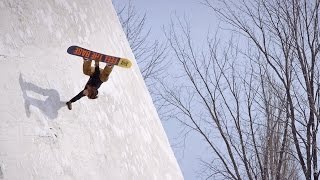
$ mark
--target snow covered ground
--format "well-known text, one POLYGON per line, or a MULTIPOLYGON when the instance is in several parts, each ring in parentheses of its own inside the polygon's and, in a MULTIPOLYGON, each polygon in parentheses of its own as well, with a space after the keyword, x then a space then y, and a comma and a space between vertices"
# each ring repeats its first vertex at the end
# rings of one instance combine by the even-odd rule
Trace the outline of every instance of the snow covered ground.
POLYGON ((82 180, 97 180, 140 179, 178 180, 183 178, 140 72, 112 5, 111 0, 51 0, 47 1, 37 0, 0 0, 0 7, 0 153, 0 179, 13 180, 29 179, 36 180, 67 180, 71 179, 82 180), (115 67, 108 82, 103 84, 99 90, 99 99, 91 100, 85 97, 73 104, 73 110, 69 111, 65 105, 67 101, 83 89, 88 77, 82 74, 82 61, 79 57, 68 55, 66 51, 69 45, 79 45, 100 52, 128 58, 133 61, 133 67, 129 69, 115 67))

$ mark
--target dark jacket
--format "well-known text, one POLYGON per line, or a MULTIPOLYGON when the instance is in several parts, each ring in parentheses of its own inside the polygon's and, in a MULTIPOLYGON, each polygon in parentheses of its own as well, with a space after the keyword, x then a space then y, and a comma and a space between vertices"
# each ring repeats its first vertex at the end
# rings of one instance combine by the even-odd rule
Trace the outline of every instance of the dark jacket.
POLYGON ((85 86, 84 90, 83 90, 77 95, 70 100, 70 102, 74 102, 80 99, 85 96, 83 92, 86 88, 87 90, 87 85, 94 87, 98 90, 103 82, 100 79, 100 70, 99 66, 96 66, 95 68, 95 72, 91 75, 88 81, 85 86))
POLYGON ((90 78, 86 84, 85 89, 87 88, 87 85, 89 85, 96 88, 96 89, 100 88, 101 84, 103 83, 100 78, 100 70, 99 66, 96 66, 95 69, 95 73, 94 71, 93 75, 90 76, 90 78))

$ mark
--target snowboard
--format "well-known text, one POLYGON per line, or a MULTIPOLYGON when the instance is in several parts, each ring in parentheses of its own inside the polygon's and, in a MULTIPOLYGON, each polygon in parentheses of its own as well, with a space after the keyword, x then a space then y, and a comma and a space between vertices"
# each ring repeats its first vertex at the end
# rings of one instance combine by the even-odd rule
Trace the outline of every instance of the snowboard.
POLYGON ((125 68, 130 68, 132 65, 131 61, 129 59, 117 57, 96 52, 90 50, 77 46, 70 46, 67 50, 68 53, 72 55, 79 56, 85 58, 87 58, 93 60, 99 60, 99 61, 114 65, 116 65, 125 68))

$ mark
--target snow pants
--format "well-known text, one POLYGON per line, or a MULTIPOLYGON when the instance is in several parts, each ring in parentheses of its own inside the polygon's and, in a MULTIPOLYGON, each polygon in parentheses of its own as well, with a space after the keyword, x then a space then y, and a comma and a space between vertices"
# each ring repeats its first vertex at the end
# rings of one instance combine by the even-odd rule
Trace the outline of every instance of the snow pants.
MULTIPOLYGON (((84 74, 89 76, 93 75, 93 74, 95 71, 95 67, 92 67, 91 64, 92 60, 84 60, 83 67, 83 72, 84 74)), ((107 64, 104 69, 101 69, 100 67, 100 75, 99 77, 102 82, 106 82, 108 79, 111 72, 112 72, 113 66, 111 67, 110 68, 107 64)))

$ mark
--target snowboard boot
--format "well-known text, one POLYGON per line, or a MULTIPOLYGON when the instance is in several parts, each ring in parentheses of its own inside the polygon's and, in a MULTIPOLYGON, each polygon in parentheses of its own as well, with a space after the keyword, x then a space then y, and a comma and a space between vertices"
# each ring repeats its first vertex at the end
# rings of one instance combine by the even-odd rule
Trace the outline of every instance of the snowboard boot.
POLYGON ((69 110, 72 110, 72 104, 69 100, 66 104, 69 110))

